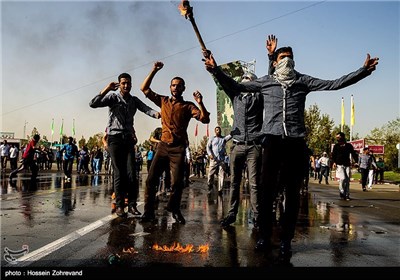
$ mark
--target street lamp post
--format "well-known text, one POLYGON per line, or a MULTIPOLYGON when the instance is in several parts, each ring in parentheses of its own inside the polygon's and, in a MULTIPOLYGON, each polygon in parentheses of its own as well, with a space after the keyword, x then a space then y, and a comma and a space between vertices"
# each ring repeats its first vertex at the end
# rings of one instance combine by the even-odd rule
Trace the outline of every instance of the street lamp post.
POLYGON ((24 126, 23 135, 23 139, 25 139, 26 135, 26 126, 28 123, 25 119, 24 126))

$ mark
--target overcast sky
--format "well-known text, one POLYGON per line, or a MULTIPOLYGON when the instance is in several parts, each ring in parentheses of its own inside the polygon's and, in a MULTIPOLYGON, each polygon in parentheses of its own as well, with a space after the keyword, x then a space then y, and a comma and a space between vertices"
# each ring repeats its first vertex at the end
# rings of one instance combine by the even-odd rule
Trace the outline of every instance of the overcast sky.
MULTIPOLYGON (((76 127, 76 138, 89 137, 105 130, 109 108, 90 109, 89 101, 122 72, 129 72, 133 77, 132 93, 155 109, 159 109, 147 99, 138 88, 156 60, 164 62, 164 67, 154 78, 152 90, 168 96, 171 77, 182 76, 186 82, 185 99, 193 101, 192 91, 198 90, 203 93, 205 105, 211 113, 210 133, 217 124, 215 83, 204 67, 200 46, 189 20, 180 15, 177 7, 180 1, 39 1, 1 1, 1 45, 2 51, 1 132, 14 132, 17 138, 23 137, 25 123, 27 135, 35 127, 50 140, 52 118, 55 124, 54 140, 58 139, 62 119, 64 119, 64 134, 71 135, 73 119, 76 127)), ((352 86, 338 91, 310 93, 307 98, 306 108, 317 103, 322 114, 328 114, 339 126, 341 118, 341 97, 345 100, 346 124, 350 125, 350 97, 354 94, 355 106, 355 125, 352 130, 363 138, 373 129, 384 125, 400 116, 399 77, 400 54, 399 41, 399 1, 297 1, 293 2, 285 1, 190 1, 196 22, 207 48, 211 50, 219 64, 240 60, 247 62, 256 60, 256 76, 266 75, 268 66, 265 44, 268 34, 275 34, 278 38, 278 46, 292 46, 297 71, 323 79, 336 79, 361 67, 365 61, 367 53, 380 58, 378 68, 372 75, 352 86)), ((140 142, 145 141, 160 122, 139 112, 135 115, 135 125, 140 142)), ((193 118, 188 129, 189 138, 194 142, 194 131, 196 122, 193 118)), ((206 125, 199 124, 199 137, 205 135, 206 125)))

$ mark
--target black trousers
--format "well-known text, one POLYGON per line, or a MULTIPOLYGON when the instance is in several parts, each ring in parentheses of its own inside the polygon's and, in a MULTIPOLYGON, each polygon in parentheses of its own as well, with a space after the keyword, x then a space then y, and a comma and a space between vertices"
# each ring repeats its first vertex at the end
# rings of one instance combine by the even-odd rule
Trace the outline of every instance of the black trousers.
POLYGON ((111 162, 113 170, 113 175, 115 198, 116 206, 124 208, 125 204, 125 197, 128 197, 128 203, 130 207, 136 207, 139 187, 136 174, 136 170, 135 163, 136 165, 134 146, 133 137, 119 134, 117 135, 108 135, 108 150, 110 154, 111 162))
POLYGON ((280 236, 281 240, 289 240, 293 239, 298 215, 300 200, 300 191, 304 174, 304 158, 306 157, 305 142, 303 138, 293 138, 271 135, 267 135, 263 145, 262 176, 259 220, 261 237, 268 239, 272 236, 273 227, 275 220, 273 213, 273 204, 280 190, 284 188, 285 198, 284 212, 281 217, 281 227, 280 236))
POLYGON ((166 165, 169 165, 171 173, 171 192, 167 206, 168 210, 173 211, 179 211, 184 183, 185 155, 185 150, 186 146, 184 144, 178 145, 170 145, 161 141, 157 147, 148 175, 146 182, 144 212, 149 215, 153 215, 155 210, 155 197, 159 182, 159 179, 164 171, 166 165))

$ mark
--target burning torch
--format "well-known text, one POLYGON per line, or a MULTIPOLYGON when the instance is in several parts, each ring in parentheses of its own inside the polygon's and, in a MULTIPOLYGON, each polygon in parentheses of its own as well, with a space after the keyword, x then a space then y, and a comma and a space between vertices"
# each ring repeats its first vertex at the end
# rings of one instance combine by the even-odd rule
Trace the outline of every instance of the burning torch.
POLYGON ((180 10, 182 16, 183 16, 190 21, 192 25, 196 35, 199 41, 202 51, 205 56, 209 54, 209 52, 206 47, 195 21, 193 14, 193 7, 191 7, 188 0, 183 0, 179 6, 178 7, 179 11, 180 10))

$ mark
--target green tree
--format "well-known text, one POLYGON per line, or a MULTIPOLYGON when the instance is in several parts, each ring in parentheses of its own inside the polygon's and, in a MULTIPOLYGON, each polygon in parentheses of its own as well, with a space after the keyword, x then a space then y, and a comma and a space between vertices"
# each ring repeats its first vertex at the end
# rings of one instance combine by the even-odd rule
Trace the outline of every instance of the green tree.
POLYGON ((80 148, 86 145, 86 140, 82 135, 82 137, 78 142, 78 148, 80 148))
POLYGON ((91 137, 89 139, 87 143, 87 148, 88 146, 89 151, 93 149, 95 146, 100 147, 102 147, 103 146, 102 139, 104 135, 104 133, 102 132, 100 133, 98 133, 91 137))
POLYGON ((310 106, 308 110, 306 108, 304 117, 305 121, 306 135, 305 139, 306 141, 309 145, 309 147, 315 147, 316 138, 315 136, 315 132, 317 132, 319 122, 320 122, 321 118, 321 114, 319 109, 317 105, 315 104, 310 106))
POLYGON ((312 150, 314 155, 320 155, 325 151, 330 153, 330 145, 334 142, 334 137, 332 134, 333 127, 335 122, 329 118, 329 115, 325 114, 321 115, 319 107, 315 104, 305 110, 305 123, 306 135, 305 139, 308 144, 309 148, 312 150))
POLYGON ((380 128, 374 128, 366 137, 368 144, 373 145, 385 145, 385 152, 384 156, 385 166, 387 170, 391 170, 399 172, 398 166, 398 151, 396 147, 397 144, 400 143, 400 119, 399 117, 394 120, 387 123, 380 128))

